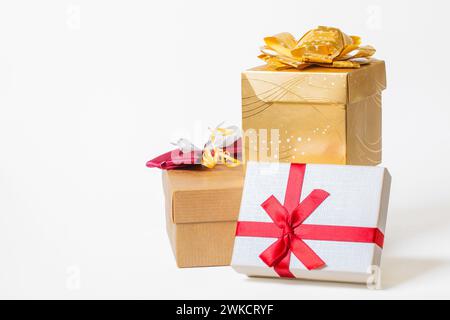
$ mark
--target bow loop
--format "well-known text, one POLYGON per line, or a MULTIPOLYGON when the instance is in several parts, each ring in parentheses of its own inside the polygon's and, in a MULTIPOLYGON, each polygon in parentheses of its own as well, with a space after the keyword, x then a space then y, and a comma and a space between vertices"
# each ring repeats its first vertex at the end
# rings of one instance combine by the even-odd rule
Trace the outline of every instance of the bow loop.
POLYGON ((285 227, 289 225, 289 214, 287 210, 277 199, 277 198, 272 195, 265 202, 261 204, 261 206, 266 212, 272 220, 280 229, 284 229, 285 227))
POLYGON ((293 227, 296 228, 301 224, 313 213, 315 209, 319 207, 324 200, 329 196, 329 193, 323 190, 319 189, 315 189, 295 208, 291 214, 291 218, 293 227))

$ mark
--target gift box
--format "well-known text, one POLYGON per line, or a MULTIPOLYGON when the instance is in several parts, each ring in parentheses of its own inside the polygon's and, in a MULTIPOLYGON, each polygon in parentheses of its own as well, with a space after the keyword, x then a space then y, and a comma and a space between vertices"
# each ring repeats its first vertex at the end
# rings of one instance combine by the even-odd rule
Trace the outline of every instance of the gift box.
POLYGON ((387 170, 381 167, 308 164, 266 163, 248 162, 245 182, 236 233, 232 263, 232 267, 240 273, 253 276, 294 278, 348 282, 365 283, 380 266, 381 255, 383 246, 390 187, 390 176, 387 170))
POLYGON ((256 67, 242 73, 242 123, 245 135, 245 160, 308 163, 374 165, 381 163, 381 95, 386 86, 385 63, 375 59, 369 64, 353 69, 310 67, 304 70, 291 69, 281 70, 274 70, 267 66, 256 67))
POLYGON ((213 169, 207 169, 200 166, 196 166, 189 169, 178 170, 166 170, 162 172, 166 206, 166 227, 178 267, 194 267, 230 265, 232 250, 244 179, 244 171, 242 166, 230 168, 220 164, 213 169))

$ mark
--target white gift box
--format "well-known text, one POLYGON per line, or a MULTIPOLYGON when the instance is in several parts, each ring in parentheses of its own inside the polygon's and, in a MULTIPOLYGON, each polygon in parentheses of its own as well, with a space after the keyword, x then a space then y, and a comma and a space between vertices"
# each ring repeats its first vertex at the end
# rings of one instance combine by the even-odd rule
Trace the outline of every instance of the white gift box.
POLYGON ((302 278, 306 279, 364 283, 371 279, 380 266, 380 262, 385 229, 391 179, 387 169, 380 167, 328 165, 309 164, 305 165, 281 163, 266 163, 248 162, 232 260, 232 267, 238 272, 249 276, 302 278))

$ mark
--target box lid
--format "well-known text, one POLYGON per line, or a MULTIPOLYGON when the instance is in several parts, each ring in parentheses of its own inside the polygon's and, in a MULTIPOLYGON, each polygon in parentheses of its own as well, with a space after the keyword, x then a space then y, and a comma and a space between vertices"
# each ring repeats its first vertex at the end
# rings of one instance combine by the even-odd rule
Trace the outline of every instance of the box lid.
POLYGON ((288 102, 322 104, 346 104, 358 102, 365 98, 379 93, 386 88, 386 78, 385 65, 384 61, 376 60, 367 65, 364 65, 357 69, 339 69, 333 68, 313 67, 302 70, 290 69, 279 71, 275 71, 271 69, 266 65, 257 67, 247 70, 242 73, 243 103, 250 102, 256 99, 266 102, 288 102))
POLYGON ((198 166, 194 169, 180 170, 173 170, 163 171, 163 182, 166 198, 172 210, 172 221, 175 223, 193 223, 206 222, 229 221, 236 221, 238 216, 244 180, 244 168, 241 166, 234 168, 229 168, 220 164, 213 169, 208 169, 198 166))
POLYGON ((391 177, 387 170, 381 167, 360 166, 322 165, 311 164, 305 165, 275 164, 248 162, 246 178, 238 223, 243 225, 237 228, 244 233, 238 232, 235 241, 232 265, 237 271, 252 276, 278 276, 274 269, 267 266, 260 257, 261 253, 278 240, 284 232, 273 221, 280 221, 281 217, 276 215, 271 208, 280 211, 277 207, 269 207, 265 204, 274 197, 287 210, 298 207, 300 212, 306 217, 290 231, 303 241, 324 261, 325 266, 310 272, 296 255, 290 253, 290 270, 297 278, 357 282, 365 282, 371 271, 371 266, 379 266, 381 256, 382 236, 385 231, 391 177), (272 231, 280 231, 276 236, 272 235, 272 231))

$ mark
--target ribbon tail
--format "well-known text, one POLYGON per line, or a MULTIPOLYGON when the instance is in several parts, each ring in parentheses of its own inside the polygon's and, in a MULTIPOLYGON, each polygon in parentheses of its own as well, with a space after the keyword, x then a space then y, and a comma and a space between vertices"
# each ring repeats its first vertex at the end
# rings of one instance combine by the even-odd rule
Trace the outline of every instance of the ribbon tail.
POLYGON ((291 272, 289 268, 290 264, 290 260, 291 252, 289 249, 288 251, 284 258, 275 266, 274 267, 275 272, 281 277, 284 278, 295 278, 295 277, 291 272))
POLYGON ((315 189, 293 210, 291 216, 293 227, 295 228, 305 221, 329 196, 330 194, 323 190, 319 189, 315 189))
POLYGON ((280 238, 282 239, 279 239, 270 246, 259 255, 260 259, 269 267, 273 267, 281 261, 287 253, 289 249, 289 247, 286 243, 285 238, 280 238))
POLYGON ((308 270, 314 270, 325 266, 325 262, 302 240, 295 236, 291 238, 291 249, 294 254, 304 265, 308 270))
POLYGON ((285 278, 295 278, 295 276, 289 271, 291 251, 289 248, 289 238, 280 238, 262 253, 260 255, 261 260, 269 266, 274 268, 274 270, 280 277, 285 278))

